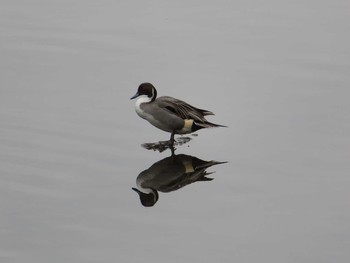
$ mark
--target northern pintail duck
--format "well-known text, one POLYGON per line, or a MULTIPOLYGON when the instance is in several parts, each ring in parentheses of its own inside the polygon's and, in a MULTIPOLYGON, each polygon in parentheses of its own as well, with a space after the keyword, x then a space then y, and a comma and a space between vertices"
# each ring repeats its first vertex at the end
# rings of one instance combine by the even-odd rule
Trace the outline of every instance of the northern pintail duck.
POLYGON ((151 83, 142 83, 138 88, 137 92, 131 99, 137 98, 135 105, 136 112, 141 118, 145 119, 154 126, 164 131, 171 133, 170 142, 173 146, 174 140, 174 134, 188 134, 203 128, 218 127, 227 127, 209 122, 205 118, 206 115, 215 115, 211 111, 200 109, 190 105, 182 100, 167 96, 157 97, 157 91, 151 83))

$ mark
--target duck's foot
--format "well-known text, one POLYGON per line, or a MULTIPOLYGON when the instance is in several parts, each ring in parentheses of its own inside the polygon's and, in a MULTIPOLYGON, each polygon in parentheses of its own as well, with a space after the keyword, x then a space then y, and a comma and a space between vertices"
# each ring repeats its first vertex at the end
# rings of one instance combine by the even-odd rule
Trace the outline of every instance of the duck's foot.
POLYGON ((177 143, 175 144, 180 146, 187 143, 193 139, 189 137, 179 137, 176 142, 177 143))
POLYGON ((151 150, 162 152, 168 149, 170 149, 173 151, 175 150, 175 146, 180 146, 189 142, 192 139, 189 137, 180 137, 176 139, 178 140, 171 141, 173 140, 161 141, 153 143, 145 143, 141 145, 142 147, 146 149, 151 150))
POLYGON ((144 148, 148 150, 152 150, 162 152, 168 149, 174 148, 174 146, 171 142, 170 140, 168 141, 161 141, 153 143, 145 143, 141 145, 144 148))

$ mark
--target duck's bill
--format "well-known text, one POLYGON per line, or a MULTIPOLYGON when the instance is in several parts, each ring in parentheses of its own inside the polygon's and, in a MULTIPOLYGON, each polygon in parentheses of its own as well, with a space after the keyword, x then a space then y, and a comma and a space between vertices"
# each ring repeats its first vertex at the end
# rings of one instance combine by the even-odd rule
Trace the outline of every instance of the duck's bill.
POLYGON ((139 94, 137 92, 135 95, 130 98, 130 100, 131 100, 139 96, 139 94))
POLYGON ((139 194, 142 194, 142 192, 136 188, 132 188, 132 190, 133 190, 139 194))

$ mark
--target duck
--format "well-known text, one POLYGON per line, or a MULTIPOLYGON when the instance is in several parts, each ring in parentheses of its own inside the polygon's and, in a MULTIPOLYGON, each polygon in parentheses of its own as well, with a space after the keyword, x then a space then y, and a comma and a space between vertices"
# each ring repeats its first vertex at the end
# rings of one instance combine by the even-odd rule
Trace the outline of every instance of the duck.
POLYGON ((157 98, 157 89, 150 83, 146 82, 139 85, 138 89, 135 95, 130 98, 131 100, 137 98, 135 105, 135 111, 140 117, 146 120, 151 124, 161 130, 171 133, 170 140, 169 139, 170 145, 174 145, 174 138, 175 134, 189 134, 204 128, 221 127, 226 127, 228 126, 212 123, 206 120, 205 116, 214 114, 213 112, 195 107, 181 100, 168 96, 162 96, 157 98))

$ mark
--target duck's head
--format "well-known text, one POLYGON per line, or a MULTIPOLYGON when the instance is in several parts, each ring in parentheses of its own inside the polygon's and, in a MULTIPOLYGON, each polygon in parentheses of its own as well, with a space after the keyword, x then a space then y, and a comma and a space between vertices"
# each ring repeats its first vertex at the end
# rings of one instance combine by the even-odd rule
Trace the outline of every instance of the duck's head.
POLYGON ((157 92, 154 86, 150 83, 142 83, 138 88, 138 89, 135 95, 132 97, 130 98, 133 99, 139 97, 143 97, 150 101, 154 101, 155 100, 157 96, 157 92))

